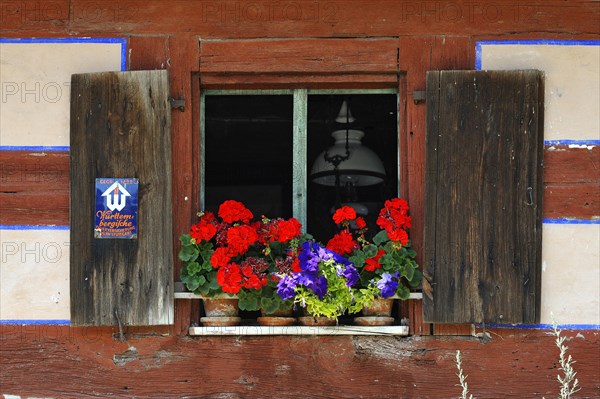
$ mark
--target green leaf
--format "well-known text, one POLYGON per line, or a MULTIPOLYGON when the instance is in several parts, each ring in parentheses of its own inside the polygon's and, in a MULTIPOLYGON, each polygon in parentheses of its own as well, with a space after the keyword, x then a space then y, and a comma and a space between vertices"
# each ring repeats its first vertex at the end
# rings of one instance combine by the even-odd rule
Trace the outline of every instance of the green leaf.
POLYGON ((396 293, 398 296, 400 300, 408 300, 410 296, 410 290, 402 284, 399 284, 398 289, 397 287, 396 293))
POLYGON ((376 234, 373 238, 373 243, 378 246, 387 241, 389 241, 389 238, 386 231, 385 230, 381 230, 380 232, 376 234))
POLYGON ((420 285, 422 281, 423 277, 423 275, 421 271, 415 268, 413 277, 410 281, 409 279, 409 285, 410 283, 411 287, 416 287, 420 285))
POLYGON ((366 246, 365 247, 363 250, 366 258, 370 258, 375 256, 376 255, 378 251, 378 247, 376 245, 370 244, 366 246))
POLYGON ((402 272, 401 274, 409 281, 411 281, 414 275, 414 268, 411 266, 406 266, 408 267, 403 267, 402 272))
POLYGON ((283 307, 284 303, 282 300, 278 300, 275 298, 268 298, 262 297, 260 306, 264 309, 267 314, 272 314, 278 310, 283 307))
POLYGON ((204 261, 201 265, 201 270, 203 270, 205 272, 209 272, 214 269, 211 263, 210 262, 210 257, 208 257, 208 259, 204 261))
POLYGON ((238 292, 239 306, 238 304, 240 310, 249 311, 259 310, 259 298, 260 296, 257 291, 254 295, 254 293, 249 293, 244 290, 240 290, 239 294, 238 292))
POLYGON ((182 234, 179 239, 183 246, 184 245, 191 245, 191 235, 189 234, 182 234))
POLYGON ((187 289, 192 292, 196 290, 201 284, 198 278, 193 277, 195 276, 186 275, 182 275, 182 283, 184 283, 187 289))
POLYGON ((179 258, 183 261, 185 261, 196 260, 199 254, 199 252, 198 248, 194 245, 183 245, 179 253, 179 258))
POLYGON ((348 258, 350 262, 354 263, 355 267, 360 268, 365 264, 366 258, 365 254, 361 251, 357 251, 355 255, 348 258))
POLYGON ((209 273, 207 278, 209 285, 208 283, 208 288, 212 290, 219 290, 220 288, 220 286, 217 281, 216 276, 217 272, 212 272, 210 273, 209 273))
POLYGON ((201 271, 199 262, 194 261, 191 261, 187 263, 187 272, 191 277, 201 271))

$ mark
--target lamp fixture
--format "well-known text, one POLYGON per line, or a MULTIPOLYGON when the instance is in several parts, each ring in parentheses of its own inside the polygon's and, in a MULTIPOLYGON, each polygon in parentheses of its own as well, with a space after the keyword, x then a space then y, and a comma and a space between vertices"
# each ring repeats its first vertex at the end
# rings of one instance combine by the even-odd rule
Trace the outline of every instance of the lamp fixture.
POLYGON ((331 134, 335 141, 333 146, 318 155, 312 167, 310 176, 313 182, 327 186, 335 186, 338 191, 340 187, 355 186, 368 186, 382 183, 386 175, 384 166, 377 154, 370 149, 362 145, 361 140, 364 136, 364 131, 349 128, 355 120, 348 107, 347 101, 344 100, 335 121, 346 126, 342 129, 335 130, 331 134))

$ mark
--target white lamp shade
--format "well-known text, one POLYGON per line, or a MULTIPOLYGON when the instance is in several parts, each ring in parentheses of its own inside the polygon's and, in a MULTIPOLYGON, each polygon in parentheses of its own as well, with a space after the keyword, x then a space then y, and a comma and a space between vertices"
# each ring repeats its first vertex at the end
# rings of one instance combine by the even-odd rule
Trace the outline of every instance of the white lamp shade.
MULTIPOLYGON (((385 170, 382 162, 375 152, 368 148, 362 145, 361 140, 364 136, 363 131, 351 129, 347 130, 336 130, 332 134, 335 140, 334 145, 327 150, 328 157, 338 155, 344 157, 346 153, 346 134, 348 134, 348 142, 349 158, 339 164, 338 169, 340 177, 340 186, 344 187, 347 183, 351 183, 355 186, 367 186, 381 183, 385 177, 385 170)), ((321 152, 317 157, 311 169, 311 178, 314 182, 322 185, 331 186, 335 186, 335 172, 334 165, 325 159, 325 152, 321 152)))

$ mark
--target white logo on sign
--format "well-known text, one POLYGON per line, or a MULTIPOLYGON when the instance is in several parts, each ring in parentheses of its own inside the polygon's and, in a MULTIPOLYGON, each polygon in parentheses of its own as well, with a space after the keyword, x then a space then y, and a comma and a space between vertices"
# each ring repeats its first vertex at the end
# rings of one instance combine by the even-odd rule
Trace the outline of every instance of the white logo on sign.
POLYGON ((126 197, 131 196, 129 192, 118 182, 114 182, 102 195, 102 196, 106 197, 106 204, 108 208, 112 211, 121 211, 125 207, 126 203, 126 197))

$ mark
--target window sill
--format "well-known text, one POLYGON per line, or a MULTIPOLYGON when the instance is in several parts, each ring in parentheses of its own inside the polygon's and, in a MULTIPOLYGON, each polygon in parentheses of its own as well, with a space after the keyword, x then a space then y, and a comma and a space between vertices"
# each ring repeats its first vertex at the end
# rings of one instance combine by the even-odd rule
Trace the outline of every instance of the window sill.
MULTIPOLYGON (((279 335, 284 336, 348 336, 352 335, 373 336, 399 336, 404 337, 409 335, 409 329, 408 325, 375 326, 357 326, 353 325, 323 326, 263 326, 252 324, 249 325, 209 327, 195 326, 190 327, 188 332, 190 336, 275 336, 279 335)), ((185 291, 185 287, 178 281, 175 286, 176 291, 174 294, 175 299, 199 300, 205 298, 204 296, 185 291)), ((418 300, 422 300, 422 293, 418 292, 414 292, 410 294, 409 299, 418 300)), ((236 298, 236 295, 223 294, 209 297, 212 298, 236 298)), ((400 323, 397 319, 396 323, 400 323)))
POLYGON ((325 336, 354 335, 399 336, 409 336, 409 326, 352 326, 287 326, 283 327, 269 326, 240 326, 218 327, 189 327, 189 336, 272 336, 276 335, 299 336, 325 336))

